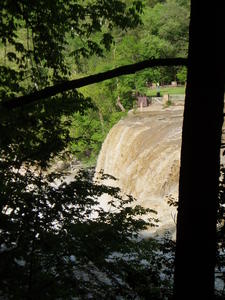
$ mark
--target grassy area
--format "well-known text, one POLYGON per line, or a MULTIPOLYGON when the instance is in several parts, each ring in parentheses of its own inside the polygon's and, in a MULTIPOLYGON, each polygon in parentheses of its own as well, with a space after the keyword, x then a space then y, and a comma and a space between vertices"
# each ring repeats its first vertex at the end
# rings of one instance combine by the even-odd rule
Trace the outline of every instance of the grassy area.
POLYGON ((159 89, 153 88, 155 89, 146 89, 146 95, 149 96, 156 96, 157 92, 159 91, 161 96, 163 96, 165 94, 185 94, 185 86, 181 86, 177 87, 160 87, 159 89))

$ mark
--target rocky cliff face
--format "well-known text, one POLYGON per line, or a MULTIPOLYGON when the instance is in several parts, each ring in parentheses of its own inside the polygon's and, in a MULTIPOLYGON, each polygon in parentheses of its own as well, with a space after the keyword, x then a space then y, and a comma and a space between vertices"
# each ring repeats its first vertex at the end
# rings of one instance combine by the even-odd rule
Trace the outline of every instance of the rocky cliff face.
POLYGON ((141 111, 130 112, 127 117, 122 120, 112 128, 103 144, 98 160, 96 168, 96 178, 102 169, 105 174, 109 174, 117 178, 117 181, 107 180, 105 183, 115 186, 119 186, 124 193, 130 194, 135 197, 142 206, 154 209, 158 212, 157 216, 160 220, 159 227, 160 230, 175 230, 176 208, 168 206, 168 197, 172 197, 177 198, 178 192, 179 168, 183 109, 183 105, 176 105, 165 108, 160 104, 155 104, 141 111))

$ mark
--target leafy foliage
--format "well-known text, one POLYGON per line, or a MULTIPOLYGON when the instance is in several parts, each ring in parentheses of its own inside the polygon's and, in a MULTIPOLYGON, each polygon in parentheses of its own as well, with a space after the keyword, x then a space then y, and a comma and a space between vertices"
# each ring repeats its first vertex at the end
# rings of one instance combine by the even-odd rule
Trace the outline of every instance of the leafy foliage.
MULTIPOLYGON (((143 9, 142 23, 135 28, 128 29, 126 33, 115 28, 113 31, 114 41, 110 52, 103 52, 104 57, 97 57, 96 55, 87 59, 83 59, 79 70, 80 74, 92 74, 108 70, 123 65, 137 62, 149 58, 166 58, 187 55, 189 16, 188 0, 183 3, 176 1, 169 0, 167 1, 146 1, 145 5, 143 9)), ((84 136, 88 135, 89 145, 87 140, 79 141, 79 147, 74 142, 72 148, 82 160, 92 163, 102 140, 100 136, 104 137, 110 128, 109 123, 112 114, 121 110, 117 102, 119 98, 122 105, 125 110, 133 108, 136 92, 143 94, 149 94, 148 84, 159 82, 162 84, 168 84, 175 80, 182 84, 186 82, 186 69, 178 67, 163 67, 147 69, 130 76, 124 76, 103 82, 94 86, 88 86, 82 89, 84 95, 90 97, 97 108, 97 112, 93 112, 87 111, 86 116, 90 115, 90 121, 95 114, 95 122, 92 122, 95 128, 98 123, 98 129, 92 133, 92 130, 86 130, 86 123, 82 121, 79 126, 77 120, 72 123, 76 126, 71 130, 74 132, 80 131, 84 136), (85 152, 85 145, 89 150, 85 152), (98 136, 96 139, 96 132, 98 136)), ((76 134, 77 138, 82 134, 76 134)))
MULTIPOLYGON (((0 75, 1 86, 0 91, 1 100, 36 91, 47 86, 80 76, 106 70, 123 64, 136 62, 149 57, 171 57, 186 55, 189 11, 187 1, 183 2, 170 0, 166 1, 118 1, 75 1, 69 0, 63 1, 41 1, 31 4, 24 0, 15 2, 7 1, 1 1, 0 28, 0 75), (143 14, 143 21, 139 18, 143 14), (163 27, 163 31, 159 28, 163 27)), ((99 113, 94 110, 90 112, 89 102, 87 102, 85 115, 96 116, 96 122, 98 138, 93 130, 93 136, 89 133, 89 140, 94 141, 91 146, 92 150, 85 151, 81 145, 76 147, 74 141, 72 149, 82 160, 87 161, 91 164, 95 159, 101 143, 113 123, 111 119, 111 115, 120 111, 122 107, 127 110, 133 107, 134 95, 135 90, 146 94, 146 82, 163 82, 167 83, 177 78, 181 82, 185 82, 185 73, 176 68, 156 68, 140 72, 134 76, 118 78, 82 90, 85 96, 90 98, 99 113), (118 106, 118 97, 122 106, 118 106)), ((81 94, 74 92, 59 95, 59 101, 57 97, 52 97, 51 101, 47 100, 44 104, 65 101, 66 105, 71 106, 71 117, 78 108, 71 100, 81 104, 81 94)), ((85 122, 75 121, 71 123, 81 126, 70 131, 77 131, 85 132, 85 122)), ((55 126, 60 134, 62 126, 58 118, 55 126)), ((66 133, 62 133, 67 141, 71 137, 66 133)), ((79 140, 84 146, 87 142, 79 140)), ((58 103, 54 103, 53 112, 58 103)), ((60 145, 60 141, 54 144, 60 145)), ((81 136, 76 134, 75 138, 81 136)), ((68 122, 68 118, 63 118, 68 122)))
POLYGON ((1 145, 1 158, 10 165, 20 166, 25 162, 42 165, 42 167, 46 166, 51 158, 59 152, 64 150, 67 146, 70 139, 69 132, 70 124, 69 117, 73 111, 80 111, 81 114, 86 109, 93 106, 89 99, 85 99, 82 94, 80 94, 74 91, 49 99, 42 103, 11 111, 1 109, 0 113, 1 117, 0 129, 1 131, 0 141, 1 145))
MULTIPOLYGON (((66 79, 70 74, 70 67, 66 59, 68 55, 73 56, 76 62, 82 57, 88 57, 93 54, 102 55, 104 49, 109 49, 113 41, 111 31, 115 25, 123 30, 137 26, 140 22, 139 15, 142 11, 141 1, 135 1, 128 6, 124 2, 116 0, 112 1, 74 1, 70 0, 62 1, 39 1, 34 3, 24 0, 15 2, 11 1, 1 1, 0 10, 0 38, 5 51, 5 64, 6 68, 2 67, 2 71, 9 72, 13 71, 21 78, 17 82, 20 88, 19 90, 24 93, 24 88, 28 92, 66 79), (68 46, 68 39, 70 38, 72 45, 68 46)), ((17 93, 17 89, 13 88, 11 93, 17 93)), ((4 93, 4 97, 13 95, 4 93)))
MULTIPOLYGON (((36 299, 40 298, 51 299, 83 299, 90 298, 97 299, 114 298, 120 296, 124 298, 128 297, 154 295, 157 299, 161 299, 161 288, 160 272, 167 268, 163 264, 162 258, 157 254, 161 246, 150 240, 136 240, 138 232, 155 223, 155 219, 151 216, 145 221, 141 218, 146 214, 155 212, 132 204, 134 200, 131 196, 122 196, 118 188, 112 188, 96 184, 89 179, 89 174, 83 170, 77 174, 75 180, 67 185, 64 181, 57 188, 53 183, 49 184, 50 177, 40 173, 35 175, 28 169, 20 170, 11 169, 8 175, 1 173, 1 202, 1 234, 0 238, 1 274, 1 296, 5 299, 36 299), (99 204, 99 196, 109 195, 105 209, 99 204), (137 275, 140 281, 137 285, 137 275)), ((171 292, 167 283, 163 291, 171 292)))
POLYGON ((97 156, 101 148, 101 146, 107 134, 110 129, 125 113, 119 112, 112 112, 110 116, 109 112, 104 114, 96 110, 89 109, 88 111, 87 109, 83 115, 78 112, 74 114, 72 119, 70 135, 72 140, 70 144, 70 150, 72 154, 74 154, 77 159, 90 166, 95 165, 97 156))
MULTIPOLYGON (((219 188, 219 203, 217 219, 217 265, 216 276, 223 284, 225 287, 225 238, 224 240, 225 232, 225 181, 225 169, 224 165, 221 165, 221 172, 219 188)), ((224 298, 225 294, 224 287, 223 290, 218 293, 218 297, 224 298)), ((223 147, 224 149, 224 144, 223 147)))

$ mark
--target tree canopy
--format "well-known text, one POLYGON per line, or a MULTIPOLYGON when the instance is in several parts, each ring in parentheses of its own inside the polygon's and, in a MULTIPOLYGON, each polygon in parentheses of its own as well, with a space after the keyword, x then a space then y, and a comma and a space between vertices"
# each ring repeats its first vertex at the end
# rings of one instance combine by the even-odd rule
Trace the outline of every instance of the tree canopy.
MULTIPOLYGON (((72 71, 69 67, 68 57, 72 57, 76 62, 82 57, 89 57, 94 54, 102 57, 104 49, 109 49, 113 41, 111 31, 115 25, 123 30, 137 26, 140 22, 140 14, 142 11, 142 6, 141 1, 130 2, 129 8, 123 1, 72 1, 40 1, 33 3, 26 1, 2 1, 0 18, 1 22, 0 35, 1 41, 4 46, 5 57, 2 60, 9 60, 11 64, 1 67, 1 72, 8 72, 11 78, 13 74, 17 84, 10 92, 10 97, 17 92, 25 92, 31 90, 39 89, 53 83, 65 80, 72 71), (27 77, 34 78, 27 83, 27 77), (68 41, 71 41, 70 46, 68 41)), ((7 97, 7 81, 2 81, 2 96, 7 97)))
MULTIPOLYGON (((1 198, 0 237, 1 276, 5 279, 1 282, 0 299, 86 299, 90 296, 94 299, 139 297, 143 299, 162 299, 172 297, 172 277, 174 253, 173 241, 138 240, 138 233, 148 226, 157 226, 156 212, 134 205, 135 199, 128 195, 122 195, 119 189, 96 184, 92 178, 92 170, 81 171, 69 184, 62 180, 68 170, 50 172, 49 167, 55 159, 72 154, 80 160, 93 164, 105 136, 112 125, 131 108, 134 92, 146 93, 146 83, 168 83, 174 79, 183 84, 186 80, 186 65, 190 66, 187 56, 188 46, 189 0, 153 0, 139 1, 103 0, 99 1, 91 0, 18 1, 2 0, 0 4, 0 189, 1 198), (111 197, 107 204, 107 211, 99 205, 99 198, 105 194, 111 197), (98 85, 88 85, 98 81, 98 85)), ((221 226, 224 212, 222 205, 219 220, 221 226)), ((223 199, 222 186, 219 199, 223 199)))

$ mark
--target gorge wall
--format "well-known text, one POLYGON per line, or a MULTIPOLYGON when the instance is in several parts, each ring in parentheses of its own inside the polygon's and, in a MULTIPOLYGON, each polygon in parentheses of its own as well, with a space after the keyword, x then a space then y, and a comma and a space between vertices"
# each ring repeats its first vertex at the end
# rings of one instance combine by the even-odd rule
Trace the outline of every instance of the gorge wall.
POLYGON ((124 193, 130 194, 136 198, 138 204, 158 211, 157 217, 159 220, 159 231, 169 230, 170 232, 175 230, 176 214, 176 208, 169 206, 168 201, 168 197, 172 197, 177 199, 178 191, 179 169, 182 124, 183 114, 183 107, 182 103, 165 108, 159 103, 138 111, 131 111, 126 118, 119 121, 110 131, 102 146, 100 154, 98 158, 96 169, 96 179, 101 170, 106 174, 116 177, 117 181, 106 179, 104 183, 110 185, 119 186, 124 193))

